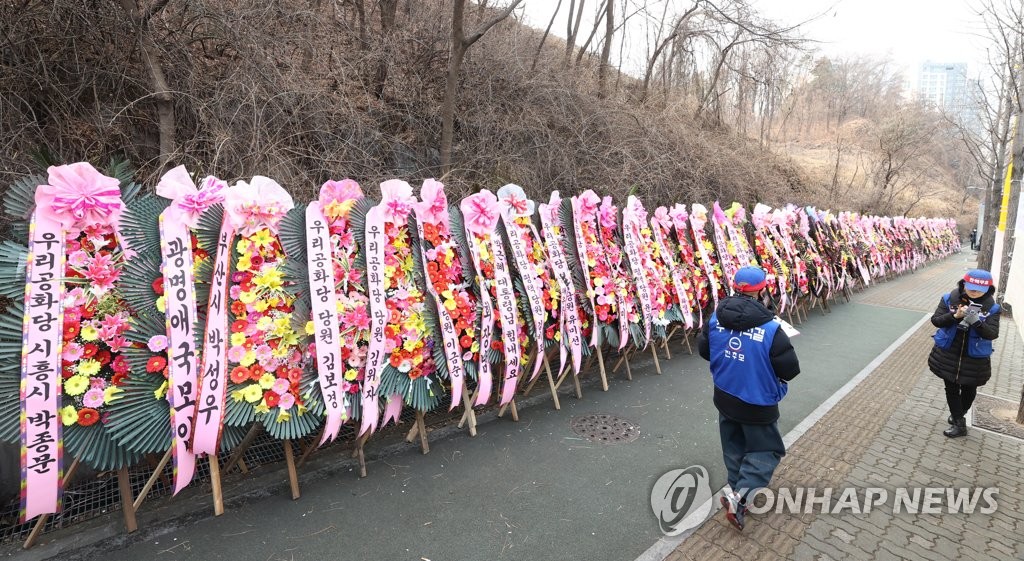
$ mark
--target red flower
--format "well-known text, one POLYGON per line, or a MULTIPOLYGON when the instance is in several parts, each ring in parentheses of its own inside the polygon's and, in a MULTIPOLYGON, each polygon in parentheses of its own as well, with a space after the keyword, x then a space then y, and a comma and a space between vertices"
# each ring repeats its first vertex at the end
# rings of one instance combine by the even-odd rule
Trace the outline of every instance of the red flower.
POLYGON ((78 424, 82 426, 90 426, 98 422, 100 418, 99 413, 95 409, 89 408, 83 408, 79 410, 78 420, 78 424))
POLYGON ((154 292, 159 296, 164 294, 164 278, 160 277, 153 281, 151 286, 154 292))
POLYGON ((62 378, 67 379, 76 374, 73 367, 73 363, 64 362, 62 368, 62 378))
POLYGON ((460 339, 460 343, 463 348, 467 348, 467 349, 471 347, 473 342, 472 338, 467 335, 463 335, 460 339))
POLYGON ((77 337, 80 331, 80 324, 76 322, 77 323, 65 323, 63 332, 63 336, 64 340, 68 341, 73 339, 77 337))
POLYGON ((502 341, 497 340, 493 340, 491 344, 491 349, 492 349, 496 351, 500 351, 503 349, 503 345, 502 341))
POLYGON ((109 364, 111 360, 111 354, 108 350, 103 350, 98 352, 94 358, 101 363, 102 366, 105 366, 109 364))
POLYGON ((98 346, 93 343, 86 343, 83 348, 82 358, 92 358, 96 356, 99 350, 98 346))
POLYGON ((243 316, 246 312, 246 308, 245 304, 240 301, 236 301, 231 304, 230 309, 233 315, 237 316, 243 316))
POLYGON ((111 379, 111 383, 115 386, 120 386, 128 377, 128 372, 116 372, 111 379))
POLYGON ((248 369, 242 366, 238 366, 231 370, 230 377, 231 381, 236 384, 240 384, 244 382, 248 379, 249 373, 248 369))
POLYGON ((232 323, 231 328, 231 332, 244 332, 249 324, 243 320, 237 320, 232 323))
POLYGON ((263 375, 266 371, 261 365, 257 364, 253 364, 249 369, 249 376, 250 380, 258 382, 263 375))
POLYGON ((146 368, 147 372, 151 373, 155 373, 159 372, 164 369, 167 365, 166 357, 158 356, 153 356, 148 360, 146 368))
POLYGON ((297 367, 291 367, 288 371, 288 379, 291 384, 296 385, 300 382, 303 372, 301 368, 297 367))
POLYGON ((278 406, 280 400, 280 396, 275 392, 271 390, 264 391, 264 399, 266 402, 267 407, 273 408, 278 406))

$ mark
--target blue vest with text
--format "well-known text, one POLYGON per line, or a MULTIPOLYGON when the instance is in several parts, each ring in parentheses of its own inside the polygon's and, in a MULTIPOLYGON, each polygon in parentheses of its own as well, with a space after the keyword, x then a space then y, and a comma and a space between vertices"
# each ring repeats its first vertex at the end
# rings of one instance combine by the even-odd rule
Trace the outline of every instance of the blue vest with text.
POLYGON ((717 314, 713 314, 709 321, 709 332, 710 365, 714 384, 721 390, 749 404, 763 406, 776 405, 787 394, 788 386, 776 377, 770 358, 770 349, 776 332, 781 325, 775 321, 770 321, 758 326, 742 331, 730 330, 719 325, 717 314))
MULTIPOLYGON (((990 357, 993 352, 993 345, 992 341, 981 337, 975 329, 968 329, 967 334, 967 356, 974 358, 981 358, 990 357)), ((958 328, 958 323, 951 326, 939 328, 933 336, 934 344, 942 350, 950 350, 958 328)), ((999 304, 994 304, 987 312, 978 315, 983 322, 987 317, 1000 311, 999 304)), ((942 297, 950 312, 956 312, 950 305, 951 293, 947 293, 942 297)))

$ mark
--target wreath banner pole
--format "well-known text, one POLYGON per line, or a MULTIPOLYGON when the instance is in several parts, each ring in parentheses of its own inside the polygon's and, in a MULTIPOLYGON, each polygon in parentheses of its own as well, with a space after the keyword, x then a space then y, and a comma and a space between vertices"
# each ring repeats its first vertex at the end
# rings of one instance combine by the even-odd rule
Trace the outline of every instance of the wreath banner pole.
MULTIPOLYGON (((42 514, 37 520, 22 547, 27 550, 34 546, 35 542, 41 534, 51 514, 42 514)), ((64 472, 63 477, 60 483, 61 489, 65 488, 70 481, 80 464, 80 459, 76 456, 69 468, 64 472)))

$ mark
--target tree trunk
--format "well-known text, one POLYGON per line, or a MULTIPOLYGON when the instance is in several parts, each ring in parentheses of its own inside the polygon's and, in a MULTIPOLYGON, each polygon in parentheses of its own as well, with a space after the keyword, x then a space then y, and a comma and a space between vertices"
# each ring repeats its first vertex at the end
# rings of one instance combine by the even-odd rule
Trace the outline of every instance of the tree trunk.
POLYGON ((152 11, 147 14, 144 21, 138 10, 134 0, 120 0, 120 4, 127 14, 137 32, 141 48, 142 59, 150 75, 150 81, 157 107, 159 144, 159 159, 161 171, 167 170, 176 150, 176 122, 174 106, 174 99, 164 73, 159 55, 159 50, 148 28, 148 22, 156 13, 152 11))
POLYGON ((606 93, 607 75, 609 71, 609 62, 611 46, 614 33, 614 0, 606 0, 606 31, 601 56, 598 74, 598 97, 602 99, 606 97, 606 93))
POLYGON ((395 26, 398 0, 379 0, 380 9, 381 31, 380 40, 381 52, 378 53, 379 58, 376 70, 373 90, 375 97, 379 99, 383 97, 389 72, 388 68, 390 47, 390 39, 391 33, 395 26))
POLYGON ((550 32, 561 6, 562 0, 558 0, 557 4, 550 20, 545 30, 534 56, 531 66, 531 71, 535 70, 539 57, 545 44, 546 39, 550 32))

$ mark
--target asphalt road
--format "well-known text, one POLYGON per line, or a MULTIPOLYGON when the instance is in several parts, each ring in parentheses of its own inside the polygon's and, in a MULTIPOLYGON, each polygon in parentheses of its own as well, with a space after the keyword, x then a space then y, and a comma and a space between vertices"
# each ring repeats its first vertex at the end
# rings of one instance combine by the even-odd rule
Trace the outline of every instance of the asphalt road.
MULTIPOLYGON (((352 560, 633 560, 661 536, 648 502, 654 481, 667 470, 698 464, 708 467, 713 490, 725 484, 707 362, 688 354, 678 341, 673 346, 673 360, 661 359, 663 375, 655 375, 649 352, 633 361, 633 382, 614 376, 608 393, 594 387, 585 388, 583 401, 563 395, 561 411, 554 411, 549 402, 520 410, 520 423, 502 419, 481 425, 477 438, 462 435, 433 443, 426 457, 414 448, 369 464, 369 476, 364 480, 343 476, 305 483, 301 500, 293 501, 284 493, 251 501, 217 518, 206 519, 185 527, 168 527, 166 534, 96 556, 106 561, 150 559, 352 560), (595 444, 576 436, 568 427, 572 416, 604 412, 637 422, 642 436, 634 442, 611 446, 595 444)), ((837 305, 827 317, 815 310, 794 341, 803 368, 782 405, 781 431, 785 434, 922 317, 920 312, 853 303, 837 305)))

